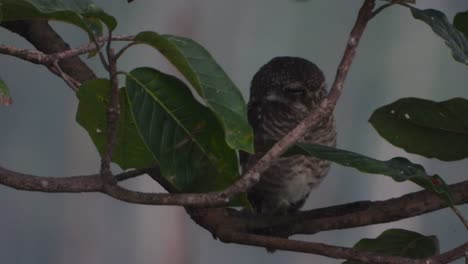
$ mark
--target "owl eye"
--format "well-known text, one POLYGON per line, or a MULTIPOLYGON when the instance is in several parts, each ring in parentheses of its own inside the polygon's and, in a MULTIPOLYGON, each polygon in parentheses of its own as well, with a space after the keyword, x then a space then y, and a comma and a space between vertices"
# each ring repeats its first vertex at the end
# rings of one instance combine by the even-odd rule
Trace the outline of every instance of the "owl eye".
POLYGON ((283 88, 286 93, 291 94, 297 96, 301 96, 305 95, 306 91, 306 87, 301 83, 299 83, 295 82, 297 83, 292 83, 285 86, 283 88))

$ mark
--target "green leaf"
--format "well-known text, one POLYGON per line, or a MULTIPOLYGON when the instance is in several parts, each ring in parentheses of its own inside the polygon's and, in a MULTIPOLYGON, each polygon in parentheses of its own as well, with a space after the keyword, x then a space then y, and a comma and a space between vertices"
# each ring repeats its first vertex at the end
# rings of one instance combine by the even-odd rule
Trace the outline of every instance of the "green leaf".
POLYGON ((422 166, 411 162, 405 158, 401 157, 396 157, 386 161, 382 161, 375 159, 353 152, 315 144, 298 143, 288 150, 284 155, 310 155, 322 159, 332 161, 341 165, 355 168, 362 172, 389 176, 394 180, 398 182, 411 181, 426 189, 433 191, 442 198, 447 201, 449 205, 453 205, 453 198, 450 193, 447 185, 440 176, 436 174, 431 176, 427 174, 422 166))
POLYGON ((451 49, 452 55, 456 61, 466 64, 468 64, 468 41, 464 34, 458 30, 450 23, 445 15, 441 12, 437 10, 432 9, 420 10, 414 7, 410 7, 413 17, 422 21, 429 25, 435 33, 445 40, 446 45, 451 49))
MULTIPOLYGON (((104 154, 107 140, 106 129, 107 131, 106 111, 110 89, 110 82, 106 79, 97 79, 86 82, 82 85, 77 93, 79 103, 76 118, 77 122, 87 131, 101 156, 104 154)), ((149 167, 157 163, 151 152, 147 149, 140 136, 134 122, 129 109, 125 89, 120 89, 120 110, 119 127, 117 131, 117 143, 113 153, 112 161, 117 164, 123 169, 149 167)))
POLYGON ((0 78, 0 105, 8 106, 12 104, 12 100, 10 96, 9 89, 5 82, 0 78))
POLYGON ((167 178, 175 187, 184 192, 202 192, 220 190, 228 186, 238 179, 238 164, 236 152, 229 147, 224 140, 223 130, 218 121, 210 110, 201 104, 195 99, 186 85, 175 77, 171 76, 150 68, 138 68, 131 71, 127 76, 126 81, 128 96, 132 114, 143 139, 158 161, 163 176, 167 178))
POLYGON ((411 153, 422 155, 429 158, 434 157, 441 160, 448 161, 458 160, 468 157, 468 111, 468 100, 461 98, 454 98, 446 101, 438 102, 416 98, 402 98, 393 103, 386 105, 375 110, 370 119, 370 122, 380 135, 393 145, 400 147, 411 153))
POLYGON ((454 25, 456 29, 465 34, 465 37, 468 36, 468 11, 464 11, 466 12, 461 12, 456 14, 454 18, 453 25, 454 25))
POLYGON ((247 120, 247 112, 246 105, 239 90, 213 58, 202 46, 190 39, 168 35, 160 35, 156 32, 140 32, 134 40, 151 46, 158 50, 183 74, 206 104, 214 113, 222 125, 225 133, 225 139, 228 145, 235 149, 253 152, 253 132, 247 120))
POLYGON ((111 30, 115 29, 117 23, 114 17, 109 15, 90 1, 88 0, 0 0, 0 4, 1 12, 3 15, 2 21, 6 21, 26 19, 50 19, 70 23, 79 27, 88 32, 91 35, 102 35, 102 26, 100 31, 95 31, 101 27, 95 25, 95 19, 97 19, 105 24, 111 30))
MULTIPOLYGON (((405 257, 415 259, 429 258, 439 253, 439 242, 436 236, 425 236, 415 232, 401 229, 390 229, 385 231, 375 239, 362 239, 352 248, 386 255, 405 257)), ((361 264, 361 262, 353 261, 345 261, 344 264, 361 264)))

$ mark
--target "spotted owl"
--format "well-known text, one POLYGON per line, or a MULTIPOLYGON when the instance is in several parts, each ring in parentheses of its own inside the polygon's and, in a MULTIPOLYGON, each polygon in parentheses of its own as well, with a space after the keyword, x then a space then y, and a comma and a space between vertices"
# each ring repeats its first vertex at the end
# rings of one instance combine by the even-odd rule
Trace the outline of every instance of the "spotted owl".
MULTIPOLYGON (((253 78, 250 90, 250 99, 248 105, 248 118, 254 132, 254 145, 257 152, 251 155, 243 153, 240 158, 244 172, 257 162, 268 149, 268 145, 279 140, 303 120, 311 111, 326 95, 326 87, 324 75, 320 69, 313 63, 303 58, 291 57, 276 57, 260 68, 253 78)), ((295 155, 279 158, 261 175, 260 182, 253 187, 248 193, 249 200, 257 213, 271 215, 287 214, 299 210, 302 206, 313 188, 319 185, 328 172, 330 166, 330 162, 307 156, 295 155)), ((299 141, 307 143, 313 143, 331 146, 336 146, 336 133, 333 115, 315 123, 311 128, 299 141)))

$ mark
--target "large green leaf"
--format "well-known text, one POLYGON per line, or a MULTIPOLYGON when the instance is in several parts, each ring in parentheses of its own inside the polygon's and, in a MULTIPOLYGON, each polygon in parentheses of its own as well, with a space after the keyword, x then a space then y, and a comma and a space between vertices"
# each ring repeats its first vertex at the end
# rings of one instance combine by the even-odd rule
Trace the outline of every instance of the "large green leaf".
MULTIPOLYGON (((107 140, 106 129, 107 131, 106 111, 110 89, 110 82, 106 79, 97 79, 86 82, 82 85, 77 93, 79 103, 76 118, 77 122, 88 132, 99 153, 103 156, 107 140)), ((119 165, 123 169, 148 167, 156 164, 156 160, 143 142, 137 130, 129 109, 125 89, 120 89, 120 110, 119 127, 117 133, 117 142, 113 154, 112 161, 119 165)))
POLYGON ((247 120, 247 112, 246 105, 238 89, 209 53, 202 46, 190 39, 168 35, 160 35, 154 32, 141 32, 136 36, 135 40, 142 43, 150 45, 158 50, 181 72, 220 121, 225 132, 225 139, 229 146, 235 149, 244 150, 249 152, 253 152, 253 132, 247 120))
POLYGON ((310 155, 322 159, 332 161, 344 166, 352 167, 366 173, 385 175, 392 177, 395 181, 400 182, 409 180, 419 185, 424 188, 434 192, 449 203, 449 205, 453 205, 453 199, 450 193, 447 185, 440 176, 436 174, 431 176, 427 174, 422 166, 411 162, 405 158, 399 157, 393 158, 387 161, 382 161, 375 159, 353 152, 315 144, 298 143, 288 150, 284 155, 296 155, 294 154, 310 155))
POLYGON ((0 105, 8 106, 9 105, 12 103, 12 100, 10 96, 9 89, 5 82, 0 78, 0 105))
POLYGON ((379 108, 371 116, 370 121, 373 126, 381 136, 394 145, 402 148, 409 152, 446 161, 458 160, 468 157, 468 100, 461 98, 455 98, 441 102, 437 102, 416 98, 402 98, 393 103, 379 108))
POLYGON ((468 11, 464 11, 466 12, 461 12, 456 14, 453 21, 453 25, 454 25, 456 29, 465 34, 465 37, 468 37, 468 11))
POLYGON ((445 15, 441 12, 437 10, 431 9, 422 10, 412 7, 410 7, 413 17, 422 21, 429 25, 435 33, 445 40, 446 45, 451 49, 454 59, 464 64, 468 64, 468 41, 464 34, 458 30, 450 23, 445 15))
POLYGON ((92 34, 101 35, 102 29, 98 23, 103 22, 111 30, 115 29, 117 23, 114 17, 110 16, 94 4, 89 0, 0 0, 0 5, 3 21, 27 19, 48 19, 61 21, 73 24, 87 31, 90 35, 92 34))
POLYGON ((222 128, 212 112, 195 99, 186 85, 175 77, 160 72, 150 68, 138 68, 133 70, 127 75, 126 82, 128 97, 132 113, 144 142, 152 152, 158 161, 162 173, 175 187, 184 192, 203 192, 223 189, 238 179, 238 163, 236 153, 225 142, 222 128))
MULTIPOLYGON (((385 231, 375 239, 361 239, 353 248, 386 255, 406 257, 409 258, 418 259, 429 258, 439 253, 439 243, 437 237, 433 236, 425 236, 415 232, 401 229, 390 229, 385 231)), ((344 264, 359 264, 362 262, 352 261, 345 261, 344 264)))

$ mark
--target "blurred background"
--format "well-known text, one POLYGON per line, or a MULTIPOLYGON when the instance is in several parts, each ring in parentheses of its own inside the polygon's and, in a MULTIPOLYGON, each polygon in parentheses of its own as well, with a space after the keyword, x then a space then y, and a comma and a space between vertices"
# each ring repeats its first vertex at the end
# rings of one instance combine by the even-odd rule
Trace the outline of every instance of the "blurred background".
MULTIPOLYGON (((127 204, 100 194, 51 194, 22 192, 0 186, 0 260, 5 263, 65 263, 69 264, 120 263, 339 263, 342 261, 305 254, 282 252, 267 254, 265 249, 218 242, 203 229, 192 222, 182 208, 127 204)), ((136 0, 130 5, 123 1, 100 0, 96 3, 119 20, 116 34, 134 34, 140 31, 149 30, 192 38, 206 47, 247 97, 249 84, 254 73, 272 57, 287 55, 307 58, 321 67, 331 85, 348 36, 362 1, 319 0, 311 1, 264 0, 249 1, 207 0, 178 0, 164 1, 136 0)), ((381 159, 403 156, 423 165, 429 173, 439 173, 449 184, 467 179, 468 160, 448 163, 408 154, 381 139, 367 120, 376 108, 400 98, 413 96, 439 101, 455 97, 468 97, 468 67, 452 60, 449 49, 424 23, 414 20, 407 8, 391 7, 371 21, 363 37, 336 111, 340 147, 381 159)), ((58 177, 90 174, 99 171, 99 157, 86 132, 74 121, 77 104, 76 96, 62 81, 42 67, 7 56, 0 56, 0 75, 11 89, 14 105, 0 108, 0 165, 24 173, 58 177)), ((305 208, 314 208, 361 200, 381 200, 395 197, 420 189, 412 183, 397 184, 385 177, 360 173, 352 169, 333 165, 331 172, 322 185, 311 194, 305 208)), ((427 235, 438 235, 442 252, 467 241, 467 232, 451 211, 445 209, 424 216, 386 224, 340 231, 324 232, 311 236, 298 236, 294 238, 350 247, 362 237, 375 237, 388 228, 405 228, 427 235)), ((140 45, 130 49, 120 62, 120 68, 128 71, 137 66, 153 66, 174 74, 174 69, 152 49, 140 45)), ((418 7, 441 9, 451 20, 456 12, 468 10, 468 2, 427 0, 419 2, 418 7)), ((87 42, 86 35, 75 27, 59 23, 52 24, 73 47, 87 42)), ((158 185, 145 176, 125 183, 127 187, 147 191, 163 191, 158 185)), ((25 48, 32 47, 21 38, 0 27, 0 43, 25 48)), ((100 76, 107 76, 94 57, 89 62, 100 76)), ((459 207, 468 217, 468 205, 459 207)))

